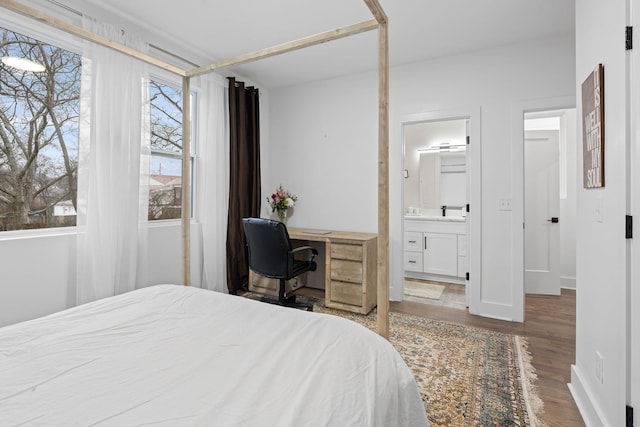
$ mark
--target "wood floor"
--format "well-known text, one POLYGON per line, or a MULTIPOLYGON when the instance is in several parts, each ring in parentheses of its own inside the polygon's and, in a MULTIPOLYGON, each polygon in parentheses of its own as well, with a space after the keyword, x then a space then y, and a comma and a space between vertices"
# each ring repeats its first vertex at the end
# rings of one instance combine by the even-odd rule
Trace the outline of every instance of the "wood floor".
POLYGON ((390 303, 390 310, 397 312, 493 330, 499 332, 525 336, 529 343, 529 350, 533 358, 532 362, 538 377, 535 386, 544 404, 544 412, 540 418, 550 426, 585 426, 567 386, 570 381, 570 365, 575 363, 575 291, 563 290, 561 296, 549 296, 527 295, 526 302, 525 323, 507 322, 470 315, 467 311, 451 308, 406 301, 390 303))

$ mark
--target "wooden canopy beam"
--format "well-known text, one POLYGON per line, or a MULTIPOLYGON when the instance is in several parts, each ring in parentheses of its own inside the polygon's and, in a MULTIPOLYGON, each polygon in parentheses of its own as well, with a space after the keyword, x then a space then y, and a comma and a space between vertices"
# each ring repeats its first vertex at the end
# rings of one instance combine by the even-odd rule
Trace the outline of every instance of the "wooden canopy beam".
POLYGON ((388 19, 378 0, 363 0, 375 19, 343 27, 214 63, 210 65, 187 71, 116 42, 60 20, 13 0, 0 0, 0 6, 86 40, 105 46, 142 61, 183 77, 183 158, 182 227, 183 249, 183 278, 185 286, 190 284, 190 210, 191 200, 190 177, 190 145, 191 139, 190 94, 190 78, 224 68, 251 62, 350 36, 379 28, 379 68, 378 185, 378 279, 377 296, 378 312, 377 317, 378 333, 387 339, 389 335, 389 296, 388 271, 389 259, 388 249, 389 241, 389 109, 388 105, 389 91, 389 64, 388 19))
POLYGON ((385 13, 378 0, 364 0, 364 1, 379 24, 387 24, 388 19, 385 13))
POLYGON ((186 76, 186 71, 180 68, 121 44, 113 41, 106 37, 101 36, 81 28, 45 14, 33 8, 24 5, 13 0, 0 0, 0 6, 43 23, 84 39, 115 50, 140 60, 147 63, 181 76, 186 76))
POLYGON ((192 77, 237 65, 243 64, 305 48, 372 30, 378 28, 378 23, 374 20, 369 20, 306 37, 296 40, 256 51, 228 59, 222 60, 206 66, 196 68, 186 73, 192 77))

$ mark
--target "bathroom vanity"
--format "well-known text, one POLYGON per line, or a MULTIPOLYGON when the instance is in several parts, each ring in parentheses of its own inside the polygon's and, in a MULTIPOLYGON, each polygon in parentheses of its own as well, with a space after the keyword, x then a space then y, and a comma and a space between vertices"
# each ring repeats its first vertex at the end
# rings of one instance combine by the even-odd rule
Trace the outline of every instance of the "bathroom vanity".
POLYGON ((453 283, 464 284, 467 271, 467 247, 466 222, 464 217, 456 216, 443 216, 411 214, 405 216, 404 225, 404 264, 405 276, 418 279, 431 280, 453 283))

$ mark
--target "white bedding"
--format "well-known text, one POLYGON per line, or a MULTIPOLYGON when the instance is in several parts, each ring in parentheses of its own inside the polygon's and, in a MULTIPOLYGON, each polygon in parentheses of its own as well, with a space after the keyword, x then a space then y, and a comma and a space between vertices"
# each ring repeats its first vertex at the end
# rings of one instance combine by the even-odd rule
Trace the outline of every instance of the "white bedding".
POLYGON ((171 285, 158 285, 90 303, 35 320, 0 328, 0 426, 34 425, 65 426, 111 425, 116 426, 146 425, 163 426, 424 426, 428 423, 416 382, 400 356, 388 342, 362 326, 338 317, 286 308, 191 287, 171 285))

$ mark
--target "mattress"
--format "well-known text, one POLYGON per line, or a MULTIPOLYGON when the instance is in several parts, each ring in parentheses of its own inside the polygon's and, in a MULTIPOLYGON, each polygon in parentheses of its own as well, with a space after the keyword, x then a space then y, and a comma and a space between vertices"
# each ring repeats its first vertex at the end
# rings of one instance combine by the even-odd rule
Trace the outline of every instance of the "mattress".
POLYGON ((0 328, 0 425, 103 426, 153 425, 162 426, 426 426, 428 422, 415 379, 397 352, 387 341, 360 325, 339 317, 287 308, 202 289, 175 285, 157 285, 75 307, 49 316, 0 328))

